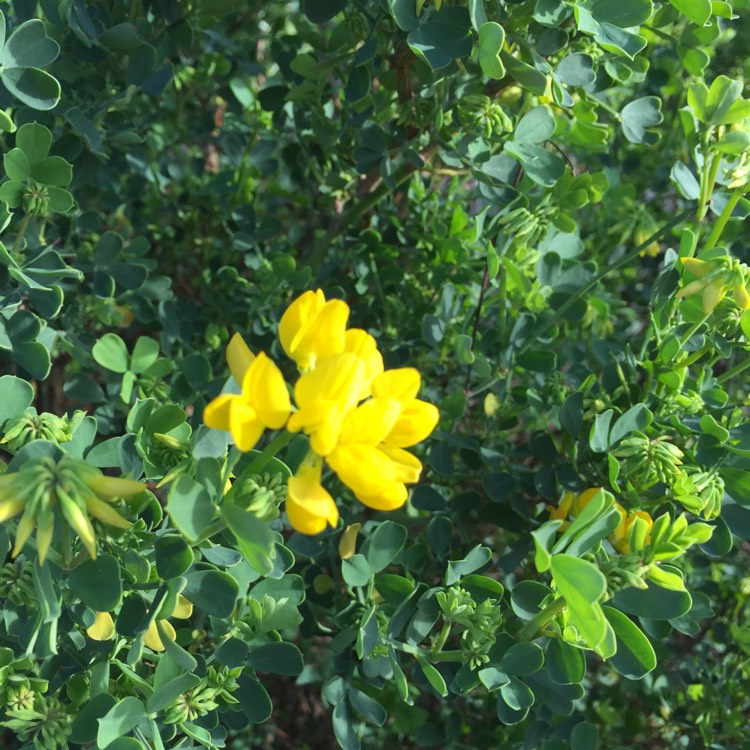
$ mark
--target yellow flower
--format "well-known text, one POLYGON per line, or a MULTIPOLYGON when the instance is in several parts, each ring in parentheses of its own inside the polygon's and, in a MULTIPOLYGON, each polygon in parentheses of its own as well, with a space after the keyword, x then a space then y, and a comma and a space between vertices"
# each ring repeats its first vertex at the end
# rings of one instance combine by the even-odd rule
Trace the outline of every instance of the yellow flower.
POLYGON ((348 329, 345 334, 345 340, 344 351, 356 355, 364 363, 365 373, 358 400, 363 400, 371 395, 371 387, 373 380, 383 372, 383 359, 377 348, 377 344, 373 336, 360 329, 348 329))
MULTIPOLYGON (((150 625, 144 636, 144 644, 153 651, 163 651, 165 648, 157 626, 157 621, 153 620, 150 625)), ((193 605, 186 597, 179 595, 177 603, 170 616, 179 619, 187 619, 192 615, 193 605)), ((173 627, 169 621, 165 619, 159 619, 158 622, 172 642, 176 639, 176 633, 173 627)))
POLYGON ((326 300, 322 290, 305 292, 289 306, 282 317, 279 326, 279 339, 287 355, 295 361, 302 372, 315 366, 317 360, 344 352, 346 326, 349 315, 349 307, 341 300, 326 300))
POLYGON ((265 429, 280 429, 286 424, 291 408, 290 399, 283 376, 276 365, 263 353, 251 359, 252 354, 237 342, 234 337, 235 345, 228 348, 227 356, 232 372, 241 378, 242 394, 221 394, 205 407, 204 422, 208 427, 230 432, 238 449, 244 452, 251 450, 257 443, 265 429))
POLYGON ((361 405, 346 416, 338 443, 327 459, 330 466, 363 504, 379 510, 390 510, 400 507, 407 499, 406 483, 416 482, 422 469, 421 463, 414 456, 399 448, 385 444, 385 439, 390 435, 401 416, 401 404, 395 399, 375 398, 361 405))
POLYGON ((345 415, 356 406, 366 378, 366 368, 361 359, 352 353, 345 352, 319 361, 316 368, 305 373, 298 379, 294 389, 295 399, 299 408, 289 419, 287 429, 292 432, 302 430, 311 437, 311 448, 317 455, 325 457, 334 449, 338 441, 345 415))
POLYGON ((106 641, 112 639, 115 632, 114 622, 111 616, 108 612, 96 612, 94 624, 89 627, 86 631, 87 635, 93 640, 100 641, 106 641))
POLYGON ((400 368, 386 371, 374 379, 372 386, 373 396, 377 399, 391 399, 397 401, 400 408, 398 416, 383 441, 390 446, 403 448, 412 446, 422 441, 434 430, 439 418, 439 410, 433 405, 416 398, 421 382, 421 376, 415 368, 400 368))
POLYGON ((572 504, 576 497, 572 491, 566 490, 557 507, 555 507, 548 505, 547 508, 550 514, 550 520, 559 520, 563 521, 563 525, 559 528, 564 529, 568 524, 567 519, 571 509, 572 504))
POLYGON ((339 514, 335 503, 330 495, 320 484, 322 468, 322 459, 313 456, 310 460, 300 466, 296 475, 288 480, 288 488, 286 504, 286 513, 293 528, 302 533, 312 535, 320 533, 329 525, 335 528, 338 522, 339 514))
POLYGON ((598 487, 594 487, 586 489, 586 490, 578 495, 571 509, 571 514, 574 516, 578 516, 589 503, 603 488, 598 487))

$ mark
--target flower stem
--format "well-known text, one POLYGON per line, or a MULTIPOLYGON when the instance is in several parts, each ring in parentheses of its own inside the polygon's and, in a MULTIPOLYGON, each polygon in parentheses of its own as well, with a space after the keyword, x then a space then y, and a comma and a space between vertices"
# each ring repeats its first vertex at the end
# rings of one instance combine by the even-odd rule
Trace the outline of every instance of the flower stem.
POLYGON ((704 246, 704 250, 708 250, 714 247, 719 240, 734 209, 742 196, 742 192, 738 190, 733 191, 722 212, 715 223, 709 236, 704 246))
POLYGON ((750 367, 750 356, 742 362, 727 371, 717 378, 717 383, 722 384, 750 367))
POLYGON ((22 220, 13 244, 11 252, 11 255, 15 258, 20 249, 21 244, 31 218, 31 214, 26 214, 22 220))
POLYGON ((431 656, 434 658, 440 653, 448 638, 451 630, 451 625, 452 624, 445 622, 431 651, 431 656))
POLYGON ((289 443, 295 434, 286 430, 284 430, 275 437, 251 463, 243 473, 249 476, 261 472, 270 461, 275 458, 279 451, 289 443))
POLYGON ((562 597, 558 597, 545 607, 517 633, 516 639, 520 641, 530 641, 535 639, 538 635, 540 630, 554 617, 566 607, 566 600, 562 597))

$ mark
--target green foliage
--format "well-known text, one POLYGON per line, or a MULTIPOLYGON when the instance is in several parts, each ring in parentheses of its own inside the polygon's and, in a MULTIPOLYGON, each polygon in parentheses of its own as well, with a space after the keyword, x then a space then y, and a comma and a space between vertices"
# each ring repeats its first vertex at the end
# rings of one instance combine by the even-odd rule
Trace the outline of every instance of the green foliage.
POLYGON ((747 1, 551 0, 309 0, 288 3, 43 1, 6 3, 0 13, 0 130, 4 176, 0 184, 0 607, 0 722, 23 750, 84 746, 112 750, 273 747, 430 747, 458 748, 743 747, 748 709, 750 482, 749 398, 750 260, 742 235, 750 209, 750 114, 747 1), (342 520, 313 538, 289 529, 286 486, 308 454, 309 438, 280 431, 242 455, 228 434, 202 424, 206 404, 243 386, 227 376, 225 350, 234 332, 280 363, 279 319, 292 298, 317 287, 351 305, 351 324, 375 335, 388 368, 417 367, 425 400, 440 406, 440 426, 418 454, 425 467, 406 504, 388 513, 356 504, 342 483, 329 482, 342 520))

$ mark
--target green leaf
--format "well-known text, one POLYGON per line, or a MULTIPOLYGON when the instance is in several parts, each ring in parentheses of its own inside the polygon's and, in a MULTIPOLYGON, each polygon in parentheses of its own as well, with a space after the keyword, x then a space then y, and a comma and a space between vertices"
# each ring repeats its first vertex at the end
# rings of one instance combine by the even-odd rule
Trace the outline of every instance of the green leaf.
POLYGON ((129 358, 128 351, 124 341, 117 335, 113 333, 106 333, 95 343, 92 349, 92 354, 96 362, 106 369, 118 373, 123 373, 128 370, 129 358))
POLYGON ((378 573, 387 568, 400 553, 407 539, 407 531, 405 527, 388 520, 381 523, 367 539, 362 550, 373 572, 378 573))
POLYGON ((551 557, 550 553, 556 539, 558 530, 562 524, 562 520, 552 520, 544 523, 537 529, 531 532, 535 546, 535 559, 534 563, 537 571, 544 572, 549 569, 550 565, 551 557))
POLYGON ((147 370, 157 359, 159 355, 160 349, 159 343, 150 337, 142 336, 138 338, 134 348, 130 366, 133 372, 140 374, 147 370))
POLYGON ((544 654, 541 648, 535 643, 516 643, 507 650, 500 661, 499 667, 508 674, 519 676, 524 676, 532 674, 540 670, 544 663, 544 654))
POLYGON ((97 746, 103 750, 115 740, 129 732, 140 723, 146 713, 143 703, 137 698, 130 696, 117 702, 108 712, 105 716, 99 719, 99 729, 97 735, 97 746))
POLYGON ((348 586, 352 587, 365 586, 372 579, 373 572, 366 558, 361 554, 355 554, 352 557, 342 560, 342 575, 348 586))
POLYGON ((662 588, 651 582, 647 581, 647 589, 628 588, 617 592, 612 601, 617 608, 635 616, 656 620, 670 620, 686 614, 692 606, 692 600, 690 594, 685 591, 674 591, 662 588))
POLYGON ((271 716, 273 708, 271 700, 263 685, 256 679, 247 673, 243 673, 237 679, 238 689, 233 693, 250 722, 256 724, 264 722, 271 716))
POLYGON ((448 693, 448 689, 444 679, 440 673, 433 665, 429 663, 425 657, 418 653, 416 656, 417 661, 425 677, 431 686, 440 696, 445 697, 448 693))
POLYGON ((197 607, 208 614, 218 618, 227 618, 234 612, 236 601, 239 595, 239 585, 236 579, 228 573, 212 570, 203 570, 190 573, 185 576, 187 582, 183 594, 197 607))
POLYGON ((67 186, 72 180, 72 167, 66 160, 59 156, 49 156, 32 165, 32 175, 33 179, 43 185, 63 187, 67 186))
POLYGON ((489 548, 478 545, 471 550, 463 559, 456 561, 449 561, 445 576, 445 585, 451 586, 458 582, 462 576, 467 575, 476 571, 485 565, 491 560, 492 554, 489 548))
POLYGON ((652 3, 648 0, 585 0, 580 5, 592 15, 599 23, 606 23, 621 28, 626 28, 638 26, 648 20, 653 11, 652 3))
POLYGON ((272 572, 274 568, 273 559, 276 555, 274 535, 269 526, 247 511, 225 502, 221 508, 221 513, 227 522, 229 528, 237 540, 238 548, 253 567, 262 575, 267 575, 272 572))
POLYGON ((524 619, 531 619, 541 612, 542 602, 547 598, 551 596, 552 592, 549 588, 537 580, 526 579, 515 584, 511 591, 511 606, 515 614, 524 619))
POLYGON ((569 86, 586 86, 590 84, 595 80, 596 76, 593 59, 590 55, 582 53, 574 53, 566 56, 558 65, 556 71, 561 81, 569 86))
POLYGON ((31 165, 35 165, 43 160, 48 154, 52 144, 52 133, 48 128, 38 123, 26 123, 20 127, 16 135, 16 147, 22 150, 28 159, 31 165))
POLYGON ((72 723, 71 730, 68 740, 75 744, 82 745, 91 743, 96 740, 99 725, 98 720, 107 714, 116 703, 116 699, 108 693, 101 693, 91 698, 79 711, 72 723))
POLYGON ((546 654, 545 660, 548 676, 554 683, 562 685, 577 684, 583 680, 586 670, 586 661, 582 650, 558 638, 552 638, 549 643, 546 654))
POLYGON ((38 598, 43 623, 55 622, 60 616, 61 612, 59 592, 53 582, 49 565, 40 565, 38 558, 34 562, 32 573, 32 577, 34 585, 38 598))
POLYGON ((28 381, 22 379, 12 375, 2 375, 0 378, 0 427, 8 420, 16 417, 22 414, 32 403, 34 396, 34 390, 28 381))
POLYGON ((20 101, 33 109, 44 111, 52 109, 60 102, 61 91, 59 82, 49 74, 36 68, 29 68, 13 67, 2 70, 2 81, 8 90, 20 101))
POLYGON ((699 26, 704 26, 711 17, 712 11, 711 0, 669 0, 672 6, 699 26))
POLYGON ((5 172, 10 179, 21 183, 25 182, 31 178, 31 164, 25 153, 20 148, 14 148, 5 154, 3 158, 5 172))
POLYGON ((73 570, 68 579, 68 584, 74 595, 82 601, 85 605, 98 612, 111 612, 120 604, 122 597, 122 583, 120 567, 116 558, 110 555, 100 555, 94 560, 86 560, 73 570))
POLYGON ((387 712, 382 705, 365 693, 355 688, 350 688, 347 694, 352 707, 369 720, 378 726, 383 726, 387 718, 387 712))
POLYGON ((738 504, 744 506, 750 506, 750 472, 742 469, 730 467, 726 467, 719 470, 719 474, 725 483, 725 489, 728 495, 738 504))
POLYGON ((189 540, 196 541, 203 535, 213 518, 216 509, 206 489, 198 482, 184 474, 180 474, 175 482, 171 485, 168 497, 167 510, 176 528, 189 540))
POLYGON ((248 656, 248 662, 251 667, 260 671, 283 675, 294 676, 300 675, 304 667, 302 655, 298 648, 293 644, 285 642, 275 642, 259 646, 251 650, 248 656))
POLYGON ((193 563, 194 557, 192 550, 181 537, 173 536, 160 536, 154 542, 155 558, 157 571, 162 580, 169 580, 180 576, 187 572, 193 563))
POLYGON ((500 80, 504 77, 506 72, 500 56, 505 40, 505 31, 497 22, 484 22, 478 30, 478 50, 480 66, 485 74, 492 79, 500 80))
POLYGON ((650 642, 643 632, 624 614, 618 610, 604 605, 602 609, 616 636, 617 646, 617 651, 611 658, 611 662, 618 672, 629 679, 640 679, 655 668, 657 663, 654 650, 650 642))
POLYGON ((416 0, 387 0, 390 11, 400 29, 409 32, 416 28, 419 22, 416 12, 416 0))
POLYGON ((317 24, 326 22, 345 9, 348 0, 304 0, 302 7, 305 14, 310 21, 317 24))
POLYGON ((533 691, 522 681, 515 677, 511 677, 508 683, 504 685, 500 688, 500 693, 505 703, 512 709, 518 711, 524 710, 529 708, 535 703, 535 696, 533 691))
POLYGON ((715 78, 707 92, 705 100, 705 116, 709 124, 717 125, 728 124, 735 121, 731 110, 734 105, 742 101, 741 95, 743 90, 743 82, 731 79, 721 74, 715 78))
POLYGON ((354 728, 349 711, 349 707, 345 701, 340 701, 334 708, 332 715, 332 724, 335 736, 342 750, 360 750, 361 746, 360 740, 354 728))
POLYGON ((555 130, 555 121, 549 109, 543 104, 532 109, 522 117, 516 126, 513 139, 515 143, 530 144, 539 144, 551 138, 555 130))
POLYGON ((45 25, 41 20, 33 19, 23 23, 16 28, 7 40, 0 56, 0 63, 3 68, 39 68, 47 66, 57 58, 60 50, 59 45, 52 39, 47 36, 45 25))
POLYGON ((407 43, 414 53, 428 63, 434 71, 447 66, 455 59, 467 57, 472 51, 472 35, 467 11, 462 7, 444 7, 427 21, 419 25, 408 34, 407 43))
POLYGON ((622 439, 634 431, 643 431, 650 425, 653 419, 653 414, 642 404, 636 404, 619 417, 615 422, 609 434, 609 447, 616 445, 622 439))
POLYGON ((594 423, 591 428, 589 438, 589 445, 592 451, 596 453, 602 453, 606 451, 610 444, 609 437, 609 429, 613 414, 613 409, 609 409, 604 412, 596 415, 594 423))
POLYGON ((661 110, 662 102, 660 98, 655 96, 646 96, 632 101, 623 108, 620 114, 623 133, 630 142, 640 144, 652 145, 658 142, 661 134, 647 130, 658 125, 664 120, 661 110))
POLYGON ((555 584, 565 600, 569 610, 571 623, 585 639, 589 646, 603 658, 607 658, 613 654, 615 649, 615 641, 613 632, 605 618, 598 602, 606 591, 606 579, 599 569, 592 563, 566 554, 559 554, 552 557, 551 570, 555 584))
POLYGON ((570 750, 597 750, 599 746, 599 731, 597 726, 586 721, 582 721, 574 726, 571 732, 570 743, 570 750))

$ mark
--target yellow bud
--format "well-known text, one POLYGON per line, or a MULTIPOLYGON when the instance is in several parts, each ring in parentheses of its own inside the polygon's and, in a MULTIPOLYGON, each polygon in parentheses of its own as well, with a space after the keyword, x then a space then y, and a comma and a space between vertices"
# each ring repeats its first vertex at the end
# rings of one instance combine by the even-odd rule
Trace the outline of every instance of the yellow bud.
POLYGON ((344 531, 340 540, 339 547, 339 553, 342 560, 348 559, 354 555, 356 550, 356 544, 358 532, 361 527, 361 523, 356 523, 347 527, 344 531))

